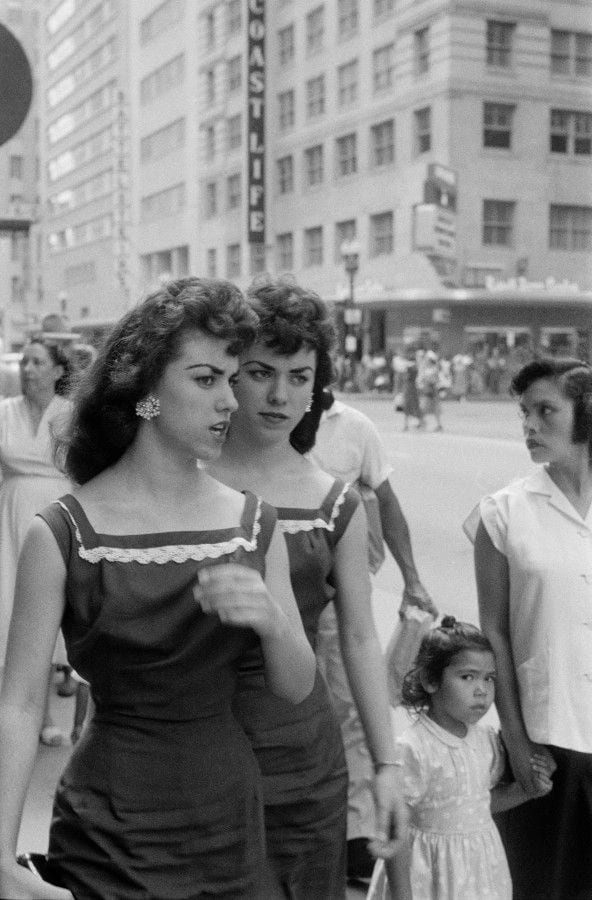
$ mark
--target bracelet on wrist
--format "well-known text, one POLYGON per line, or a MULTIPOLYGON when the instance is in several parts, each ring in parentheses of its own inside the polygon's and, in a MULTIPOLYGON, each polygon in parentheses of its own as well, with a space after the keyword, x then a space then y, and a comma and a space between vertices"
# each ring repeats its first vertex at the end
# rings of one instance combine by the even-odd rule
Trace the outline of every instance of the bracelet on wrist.
POLYGON ((377 761, 373 763, 374 772, 378 772, 381 768, 388 767, 393 767, 399 764, 395 761, 385 760, 387 761, 377 761))

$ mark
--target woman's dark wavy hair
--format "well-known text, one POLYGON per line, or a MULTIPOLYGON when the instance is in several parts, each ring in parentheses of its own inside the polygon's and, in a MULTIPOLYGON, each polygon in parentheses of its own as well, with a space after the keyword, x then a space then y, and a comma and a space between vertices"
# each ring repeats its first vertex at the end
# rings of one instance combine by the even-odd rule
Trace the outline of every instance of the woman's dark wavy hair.
POLYGON ((471 624, 457 621, 451 616, 445 616, 439 627, 431 629, 423 639, 413 667, 404 678, 402 688, 402 704, 419 712, 429 708, 431 704, 431 695, 423 685, 440 685, 444 669, 448 667, 456 655, 465 650, 489 651, 493 653, 491 643, 480 630, 471 624))
POLYGON ((587 444, 589 456, 592 460, 592 366, 582 360, 566 357, 541 357, 528 363, 516 374, 511 383, 511 390, 514 395, 520 397, 537 379, 553 380, 564 397, 572 402, 574 412, 573 421, 572 442, 580 444, 587 444))
POLYGON ((71 362, 65 351, 56 343, 39 336, 31 338, 28 342, 27 347, 33 345, 39 345, 44 347, 51 361, 54 366, 61 366, 63 369, 63 375, 55 382, 55 394, 62 396, 67 394, 70 388, 70 382, 72 374, 72 367, 71 362))
POLYGON ((189 277, 166 283, 131 310, 115 325, 92 365, 85 371, 74 397, 74 410, 69 434, 58 450, 58 461, 74 483, 83 484, 117 461, 134 440, 139 422, 135 409, 136 403, 154 389, 169 363, 177 357, 186 334, 195 330, 228 341, 227 353, 235 357, 255 339, 257 321, 256 316, 237 287, 225 281, 189 277))
POLYGON ((280 354, 291 355, 298 352, 302 347, 316 351, 317 362, 312 394, 311 408, 303 417, 290 434, 290 444, 302 455, 312 449, 325 403, 324 390, 333 380, 334 372, 330 354, 335 341, 335 333, 327 305, 316 293, 286 280, 256 282, 248 289, 248 298, 259 320, 258 337, 266 346, 280 354))

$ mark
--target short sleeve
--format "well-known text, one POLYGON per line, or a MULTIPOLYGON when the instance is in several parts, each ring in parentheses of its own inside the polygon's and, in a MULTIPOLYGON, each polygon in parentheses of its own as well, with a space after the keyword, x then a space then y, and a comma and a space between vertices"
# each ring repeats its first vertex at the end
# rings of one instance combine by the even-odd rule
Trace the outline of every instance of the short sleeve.
POLYGON ((427 789, 426 766, 422 764, 422 760, 415 748, 403 739, 398 739, 395 744, 395 760, 401 774, 401 781, 404 801, 410 806, 415 806, 425 794, 427 789))
POLYGON ((499 496, 490 495, 483 498, 471 511, 463 523, 463 529, 470 541, 474 543, 479 523, 482 522, 495 548, 501 553, 506 555, 507 521, 507 506, 499 496))
POLYGON ((363 455, 360 470, 359 480, 374 490, 382 484, 389 476, 394 471, 388 460, 383 444, 376 428, 372 421, 363 421, 363 455))

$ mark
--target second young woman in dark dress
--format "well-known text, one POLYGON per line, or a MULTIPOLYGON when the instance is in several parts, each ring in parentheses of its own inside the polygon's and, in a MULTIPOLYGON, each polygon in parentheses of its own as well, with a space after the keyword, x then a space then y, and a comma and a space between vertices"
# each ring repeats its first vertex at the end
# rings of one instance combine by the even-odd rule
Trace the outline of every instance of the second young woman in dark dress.
MULTIPOLYGON (((367 525, 357 492, 320 470, 302 455, 311 448, 323 406, 323 389, 331 380, 332 371, 329 353, 334 335, 324 303, 315 295, 288 283, 262 285, 250 292, 251 305, 261 319, 257 342, 240 356, 240 370, 235 392, 239 402, 221 458, 210 471, 234 488, 258 491, 275 506, 288 549, 292 584, 308 638, 314 648, 320 614, 328 602, 335 601, 339 622, 343 657, 376 768, 377 834, 373 849, 379 853, 391 853, 394 836, 404 820, 394 766, 393 739, 381 650, 372 619, 366 545, 367 525)), ((263 776, 268 854, 286 897, 296 900, 340 900, 345 897, 347 774, 340 730, 322 677, 318 674, 312 694, 294 709, 269 694, 262 680, 260 661, 254 655, 243 665, 235 709, 252 742, 263 776)))

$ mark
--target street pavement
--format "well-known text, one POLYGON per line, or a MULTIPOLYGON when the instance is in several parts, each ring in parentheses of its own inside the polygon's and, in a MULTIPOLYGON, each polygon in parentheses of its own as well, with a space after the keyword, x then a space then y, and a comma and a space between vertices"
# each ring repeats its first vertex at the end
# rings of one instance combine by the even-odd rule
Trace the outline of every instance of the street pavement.
MULTIPOLYGON (((448 401, 443 404, 443 432, 434 432, 432 422, 423 430, 403 431, 403 415, 393 409, 392 399, 349 395, 342 399, 369 415, 380 433, 394 470, 391 480, 410 527, 415 558, 420 576, 442 613, 472 622, 478 620, 471 545, 462 530, 462 522, 481 496, 532 470, 533 466, 521 439, 521 428, 515 404, 510 401, 471 401, 459 403, 448 401)), ((51 812, 51 800, 57 781, 70 753, 70 747, 45 748, 41 744, 24 812, 18 845, 20 850, 45 851, 51 812)), ((395 563, 389 556, 374 581, 373 608, 378 633, 383 647, 387 645, 396 622, 403 584, 395 563)), ((57 723, 69 734, 73 715, 74 701, 53 695, 52 704, 57 723)), ((405 714, 398 710, 392 719, 396 730, 404 726, 405 714)), ((358 900, 364 896, 364 891, 351 888, 347 900, 358 900)))

